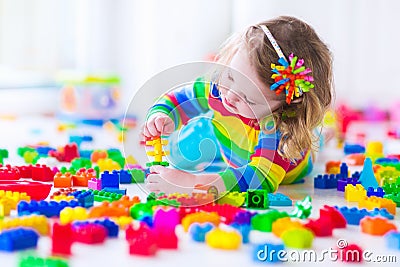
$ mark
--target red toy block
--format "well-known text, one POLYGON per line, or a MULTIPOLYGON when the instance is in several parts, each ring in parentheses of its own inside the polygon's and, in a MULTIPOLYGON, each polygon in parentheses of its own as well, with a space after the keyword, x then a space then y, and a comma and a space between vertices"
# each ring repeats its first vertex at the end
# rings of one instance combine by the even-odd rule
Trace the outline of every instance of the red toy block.
POLYGON ((103 243, 107 237, 108 233, 107 229, 102 225, 93 223, 78 223, 73 226, 73 235, 74 241, 87 244, 96 244, 103 243))
POLYGON ((133 225, 129 225, 126 230, 126 234, 125 237, 129 244, 129 253, 132 255, 136 255, 151 256, 156 254, 157 248, 157 242, 153 232, 145 223, 141 222, 138 227, 135 228, 133 225))
POLYGON ((73 159, 78 158, 79 158, 79 151, 78 147, 76 143, 73 143, 65 145, 64 150, 64 161, 67 162, 71 162, 73 159))
POLYGON ((331 220, 325 217, 323 217, 316 220, 314 220, 310 219, 304 226, 309 229, 313 232, 315 236, 322 237, 332 236, 333 228, 331 220))
POLYGON ((129 241, 141 235, 146 236, 150 236, 154 237, 154 233, 153 232, 146 223, 140 221, 139 226, 130 225, 126 228, 125 237, 126 240, 129 241))
POLYGON ((345 262, 362 262, 363 260, 363 251, 358 245, 354 244, 351 244, 347 245, 343 248, 338 248, 338 257, 340 261, 345 262))
POLYGON ((157 247, 165 249, 177 249, 178 247, 178 239, 176 234, 175 231, 156 231, 155 234, 156 239, 157 247))
POLYGON ((216 212, 221 217, 221 221, 226 224, 230 224, 234 219, 237 213, 244 210, 240 208, 227 204, 220 205, 208 204, 210 205, 200 206, 199 208, 200 210, 208 212, 216 212))
POLYGON ((361 218, 360 224, 362 233, 368 233, 366 234, 381 236, 392 230, 397 230, 397 227, 393 224, 389 222, 386 218, 376 217, 366 217, 362 219, 361 218))
POLYGON ((7 165, 5 166, 1 166, 0 169, 0 180, 18 180, 21 178, 19 170, 15 167, 11 167, 11 165, 7 165))
POLYGON ((32 179, 37 181, 48 182, 53 181, 54 179, 54 174, 52 170, 48 166, 44 165, 37 164, 34 166, 32 166, 32 179))
POLYGON ((67 188, 63 189, 65 188, 61 189, 58 189, 60 190, 54 192, 51 196, 50 198, 53 199, 55 195, 56 196, 64 195, 66 196, 70 193, 77 191, 77 189, 67 188))
POLYGON ((57 188, 70 188, 72 185, 72 176, 71 174, 67 172, 68 173, 63 174, 60 172, 59 172, 55 174, 54 179, 54 187, 57 188))
POLYGON ((27 165, 29 166, 16 166, 16 169, 17 167, 20 173, 20 177, 23 178, 31 178, 32 176, 32 165, 27 165))
POLYGON ((332 223, 332 227, 335 228, 345 228, 347 224, 345 217, 336 209, 333 207, 327 205, 323 205, 325 206, 321 209, 320 210, 320 218, 324 220, 326 219, 330 221, 332 223))
POLYGON ((55 255, 67 256, 71 255, 71 247, 73 243, 73 232, 71 224, 62 225, 58 223, 54 223, 52 231, 52 254, 55 255))

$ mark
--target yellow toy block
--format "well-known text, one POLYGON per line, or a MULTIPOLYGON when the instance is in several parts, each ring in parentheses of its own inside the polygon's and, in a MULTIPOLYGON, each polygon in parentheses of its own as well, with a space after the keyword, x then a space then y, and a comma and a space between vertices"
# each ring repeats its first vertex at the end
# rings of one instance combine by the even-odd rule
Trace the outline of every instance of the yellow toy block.
POLYGON ((236 231, 225 231, 219 228, 215 228, 206 234, 205 238, 205 242, 211 247, 214 248, 230 250, 234 250, 239 248, 242 242, 242 238, 241 234, 236 231))
POLYGON ((376 141, 371 141, 367 143, 366 149, 365 156, 371 158, 372 162, 376 162, 374 161, 378 158, 384 157, 383 149, 383 145, 382 142, 376 141))
POLYGON ((41 215, 34 215, 30 216, 25 216, 14 218, 5 218, 4 220, 0 220, 0 232, 4 230, 11 229, 19 227, 27 227, 35 229, 39 234, 44 235, 48 235, 49 233, 49 222, 47 218, 45 216, 41 215))
POLYGON ((220 222, 220 218, 218 214, 215 212, 210 212, 212 213, 206 212, 197 212, 195 213, 189 214, 184 217, 182 221, 182 225, 185 232, 189 232, 188 231, 191 224, 196 222, 199 223, 204 223, 209 222, 215 225, 216 226, 218 226, 220 222))
POLYGON ((149 146, 153 146, 154 150, 152 151, 147 151, 146 154, 154 157, 154 161, 151 163, 148 164, 153 165, 155 164, 153 163, 159 163, 162 165, 166 163, 167 162, 163 162, 163 156, 165 156, 169 154, 169 152, 167 151, 163 151, 163 146, 168 144, 168 141, 166 140, 162 140, 161 137, 155 137, 154 139, 146 141, 146 145, 149 146))
POLYGON ((0 200, 6 198, 13 200, 13 201, 11 209, 14 210, 16 209, 18 203, 23 200, 28 202, 32 199, 26 193, 22 193, 18 192, 8 191, 0 190, 0 200))
POLYGON ((301 222, 293 220, 289 217, 282 217, 284 218, 280 218, 273 222, 272 227, 272 231, 277 237, 281 237, 281 236, 285 231, 296 228, 304 228, 304 227, 301 223, 301 222))
POLYGON ((70 201, 76 198, 74 196, 60 195, 56 195, 58 196, 53 196, 53 199, 51 199, 58 202, 63 201, 70 201))
POLYGON ((359 202, 359 201, 364 199, 367 195, 367 193, 364 187, 360 184, 356 184, 355 186, 351 184, 348 184, 347 186, 346 184, 344 196, 347 201, 350 202, 359 202))
POLYGON ((217 203, 221 205, 226 204, 228 204, 237 207, 241 207, 244 203, 246 199, 246 192, 224 192, 219 195, 221 196, 217 201, 217 203))
POLYGON ((74 208, 68 207, 61 210, 60 215, 60 223, 63 224, 67 224, 74 221, 85 220, 87 220, 89 216, 87 211, 85 208, 81 207, 76 207, 74 208))
POLYGON ((15 201, 11 200, 13 199, 4 198, 2 199, 0 199, 0 217, 2 217, 9 216, 12 209, 12 206, 15 205, 15 201))
POLYGON ((109 158, 100 158, 99 160, 98 158, 97 164, 99 167, 100 172, 108 171, 112 172, 114 170, 120 170, 121 168, 121 166, 116 162, 109 158))
POLYGON ((133 223, 133 218, 129 216, 122 216, 118 217, 113 217, 112 219, 118 226, 119 224, 120 229, 124 230, 124 229, 128 228, 126 227, 132 223, 133 223))
POLYGON ((388 212, 394 215, 396 214, 396 203, 393 201, 389 199, 377 197, 376 196, 372 196, 370 197, 366 197, 359 202, 358 203, 358 207, 360 208, 364 208, 368 210, 372 210, 376 208, 386 208, 388 212))

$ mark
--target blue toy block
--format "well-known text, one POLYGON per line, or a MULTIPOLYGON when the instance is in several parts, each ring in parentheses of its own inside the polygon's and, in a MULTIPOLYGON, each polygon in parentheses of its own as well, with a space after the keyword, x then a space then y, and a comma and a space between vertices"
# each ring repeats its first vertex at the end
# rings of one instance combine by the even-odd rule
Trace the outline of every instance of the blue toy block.
POLYGON ((337 188, 338 178, 339 180, 339 175, 329 174, 326 174, 322 175, 318 175, 318 176, 314 178, 314 188, 323 189, 330 189, 337 188))
POLYGON ((242 238, 242 243, 245 244, 249 243, 249 234, 251 230, 251 225, 247 224, 243 224, 234 223, 230 224, 230 226, 236 229, 241 234, 242 238))
POLYGON ((340 170, 340 177, 344 178, 348 178, 348 167, 346 163, 341 163, 340 170))
POLYGON ((80 136, 76 135, 71 135, 69 138, 69 143, 76 143, 79 148, 81 144, 81 143, 86 142, 91 142, 93 141, 93 137, 89 135, 80 136))
POLYGON ((264 244, 259 244, 254 246, 253 253, 253 257, 254 261, 259 262, 279 262, 283 259, 279 258, 282 257, 282 252, 285 249, 283 244, 276 244, 266 243, 264 244))
POLYGON ((110 187, 104 187, 106 188, 102 188, 104 189, 102 190, 107 192, 119 194, 126 195, 127 191, 126 187, 125 189, 121 189, 110 187))
POLYGON ((78 201, 80 206, 87 208, 89 208, 93 206, 94 204, 94 196, 93 191, 87 191, 84 190, 80 191, 76 191, 68 194, 68 195, 73 196, 74 196, 77 201, 78 201))
POLYGON ((272 193, 268 193, 268 198, 270 207, 271 206, 292 206, 292 200, 287 196, 281 193, 277 193, 273 194, 272 193))
POLYGON ((345 143, 344 148, 344 152, 346 155, 350 154, 361 153, 365 153, 365 147, 361 145, 357 144, 349 144, 345 143))
POLYGON ((390 249, 400 250, 400 233, 395 231, 390 231, 384 236, 386 243, 387 247, 390 249))
POLYGON ((372 165, 372 161, 371 158, 366 158, 364 162, 364 166, 360 176, 359 181, 364 188, 373 187, 373 188, 377 188, 379 186, 377 181, 375 177, 372 165))
POLYGON ((400 162, 400 160, 396 158, 379 158, 375 160, 375 164, 381 164, 379 165, 386 164, 391 164, 389 163, 395 164, 400 162))
POLYGON ((16 228, 9 230, 3 231, 0 235, 0 251, 10 251, 8 252, 33 248, 36 248, 39 237, 38 233, 31 229, 18 227, 20 228, 16 228))
POLYGON ((79 154, 81 158, 90 159, 93 152, 93 150, 79 150, 79 154))
POLYGON ((378 187, 375 189, 372 187, 368 187, 367 191, 367 195, 368 197, 373 196, 375 196, 383 198, 383 197, 385 194, 385 193, 382 187, 378 187))
POLYGON ((119 171, 118 171, 121 185, 122 184, 131 184, 132 182, 132 174, 127 170, 121 170, 119 171))
POLYGON ((356 171, 352 174, 352 178, 355 179, 359 180, 358 179, 360 178, 361 174, 360 172, 356 171))
POLYGON ((74 200, 68 201, 62 201, 58 202, 54 201, 37 201, 31 200, 30 202, 22 201, 19 202, 17 206, 18 216, 24 215, 37 214, 43 215, 50 218, 51 217, 59 217, 60 211, 66 207, 70 207, 74 208, 75 207, 80 206, 78 201, 74 200))
POLYGON ((106 220, 98 220, 94 221, 95 224, 99 224, 103 226, 107 229, 108 235, 108 237, 118 237, 119 231, 119 226, 114 222, 108 219, 104 219, 106 220))
POLYGON ((247 209, 248 208, 261 209, 268 209, 268 193, 266 190, 262 189, 248 189, 247 191, 246 204, 247 209))
POLYGON ((360 184, 357 177, 353 177, 349 178, 340 178, 337 182, 337 190, 343 192, 345 191, 345 187, 349 184, 356 185, 356 184, 360 184))
POLYGON ((235 215, 232 223, 245 224, 251 224, 251 218, 258 213, 254 212, 246 211, 240 211, 235 214, 235 215))
POLYGON ((361 210, 356 207, 349 208, 345 206, 338 208, 340 207, 335 206, 336 209, 344 216, 346 220, 349 225, 358 225, 360 224, 360 220, 367 216, 369 216, 369 212, 365 209, 361 209, 361 210))
POLYGON ((102 185, 102 189, 107 187, 114 188, 119 188, 119 175, 117 171, 113 171, 111 174, 109 171, 104 171, 101 175, 102 185))
POLYGON ((40 146, 35 148, 36 152, 40 155, 38 156, 48 156, 48 153, 51 151, 56 151, 56 149, 51 147, 45 146, 40 146))
POLYGON ((214 228, 214 225, 211 223, 207 222, 202 224, 196 223, 191 224, 191 225, 189 228, 189 233, 193 240, 197 242, 205 242, 205 235, 214 228))
POLYGON ((392 220, 394 219, 394 215, 392 215, 392 214, 388 212, 386 208, 380 208, 382 209, 376 208, 374 210, 369 212, 371 214, 369 215, 373 217, 375 216, 379 216, 387 218, 388 220, 392 220))
POLYGON ((153 220, 152 216, 149 216, 147 215, 142 217, 138 220, 144 222, 146 224, 151 228, 153 227, 153 220))

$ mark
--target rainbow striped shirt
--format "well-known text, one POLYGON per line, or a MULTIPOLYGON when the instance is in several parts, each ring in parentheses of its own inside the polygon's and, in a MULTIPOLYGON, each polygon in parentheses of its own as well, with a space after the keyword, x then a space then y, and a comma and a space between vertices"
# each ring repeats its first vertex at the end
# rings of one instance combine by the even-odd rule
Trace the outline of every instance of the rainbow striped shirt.
POLYGON ((312 170, 312 164, 310 152, 304 153, 304 157, 295 163, 291 163, 280 156, 277 151, 281 135, 279 131, 266 134, 255 119, 249 119, 230 112, 224 108, 220 97, 213 96, 210 89, 216 90, 216 85, 199 78, 193 84, 176 89, 162 96, 149 111, 148 116, 158 112, 162 112, 170 116, 175 123, 176 130, 193 118, 207 112, 212 111, 212 124, 214 133, 219 143, 222 156, 229 167, 219 173, 228 191, 245 191, 249 189, 265 189, 272 193, 277 189, 279 184, 290 184, 306 176, 312 170))

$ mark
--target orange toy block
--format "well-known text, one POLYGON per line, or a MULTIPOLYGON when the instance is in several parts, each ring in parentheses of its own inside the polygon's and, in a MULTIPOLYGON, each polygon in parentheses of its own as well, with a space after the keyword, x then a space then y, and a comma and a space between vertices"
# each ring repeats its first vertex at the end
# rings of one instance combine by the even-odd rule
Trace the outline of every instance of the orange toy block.
POLYGON ((64 174, 63 174, 60 172, 59 172, 55 174, 54 179, 54 187, 57 188, 67 188, 72 186, 72 176, 71 174, 67 172, 64 174))
POLYGON ((328 161, 325 166, 325 173, 330 174, 336 174, 340 173, 340 166, 341 162, 339 161, 328 161))
POLYGON ((100 159, 105 159, 109 156, 108 155, 107 151, 103 150, 96 150, 98 151, 93 151, 91 155, 91 161, 94 163, 98 163, 96 162, 100 159))
POLYGON ((393 224, 389 222, 386 218, 378 217, 365 217, 360 221, 361 231, 368 234, 373 235, 381 236, 392 230, 397 230, 397 227, 393 224))
POLYGON ((365 208, 368 210, 372 210, 376 208, 386 208, 388 212, 394 215, 396 214, 396 203, 393 201, 389 199, 377 197, 375 196, 370 196, 372 197, 367 197, 363 199, 358 202, 358 207, 361 208, 365 208))
POLYGON ((215 212, 197 212, 195 213, 189 214, 185 216, 182 220, 182 225, 184 229, 185 232, 188 232, 190 225, 195 222, 200 223, 210 222, 216 226, 218 226, 220 222, 220 216, 215 212))
POLYGON ((272 227, 272 231, 277 237, 281 237, 281 236, 285 231, 296 228, 304 228, 304 227, 299 221, 295 221, 293 220, 289 217, 282 217, 284 218, 280 218, 273 222, 272 227))
POLYGON ((365 155, 360 153, 354 153, 356 154, 351 154, 346 156, 343 161, 345 163, 349 166, 363 166, 364 164, 365 159, 365 155))
POLYGON ((88 186, 88 181, 93 178, 96 178, 96 174, 93 168, 88 170, 84 169, 80 169, 76 174, 72 176, 72 182, 73 186, 77 186, 86 187, 88 186))
POLYGON ((351 184, 348 184, 347 186, 346 184, 344 196, 347 201, 350 202, 358 202, 362 200, 367 197, 367 193, 363 186, 360 184, 356 184, 355 186, 351 184))
POLYGON ((103 201, 101 205, 90 208, 89 215, 90 218, 109 217, 116 217, 129 216, 129 208, 124 207, 123 205, 119 205, 118 203, 110 203, 106 201, 103 201))

